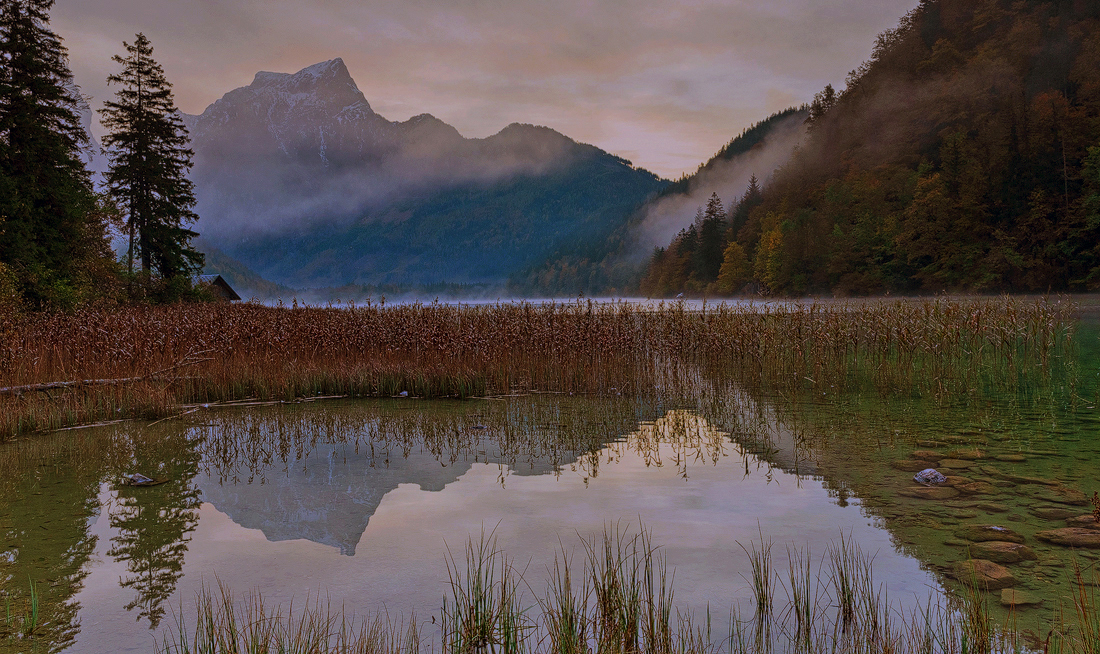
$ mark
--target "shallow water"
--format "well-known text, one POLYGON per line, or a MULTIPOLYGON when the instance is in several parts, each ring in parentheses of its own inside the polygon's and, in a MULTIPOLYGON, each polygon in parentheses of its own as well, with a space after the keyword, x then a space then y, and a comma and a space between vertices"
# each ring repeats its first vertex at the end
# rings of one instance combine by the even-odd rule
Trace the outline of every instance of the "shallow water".
POLYGON ((1063 526, 1064 518, 1039 517, 1043 506, 1085 513, 1091 508, 1050 496, 1047 485, 1012 480, 1030 476, 1091 495, 1100 485, 1100 413, 1096 411, 1095 349, 1090 339, 1080 355, 1081 380, 949 399, 861 397, 792 400, 740 392, 697 406, 633 400, 542 396, 469 401, 335 400, 298 404, 209 409, 151 426, 135 422, 66 432, 0 445, 0 598, 15 616, 26 610, 31 579, 41 597, 41 625, 32 639, 19 639, 0 621, 0 651, 150 652, 181 610, 188 615, 199 587, 223 583, 240 594, 257 589, 271 606, 315 598, 358 614, 382 610, 426 619, 437 615, 447 587, 447 552, 460 558, 466 541, 488 531, 525 574, 528 604, 545 586, 548 568, 562 548, 583 559, 582 538, 644 526, 668 558, 678 607, 712 611, 719 634, 731 606, 751 611, 751 568, 744 547, 763 539, 776 543, 776 569, 786 570, 786 547, 808 547, 816 562, 844 534, 874 557, 875 574, 895 603, 912 608, 952 582, 945 574, 966 552, 954 531, 967 524, 999 524, 1021 532, 1039 560, 1010 566, 1021 588, 1042 597, 1042 606, 1017 611, 1021 627, 1036 630, 1067 600, 1073 556, 1090 566, 1100 550, 1073 551, 1035 539, 1039 530, 1063 526), (914 451, 932 451, 955 461, 954 475, 989 483, 981 491, 935 501, 907 497, 914 451), (119 475, 136 471, 168 482, 151 488, 119 487, 119 475))

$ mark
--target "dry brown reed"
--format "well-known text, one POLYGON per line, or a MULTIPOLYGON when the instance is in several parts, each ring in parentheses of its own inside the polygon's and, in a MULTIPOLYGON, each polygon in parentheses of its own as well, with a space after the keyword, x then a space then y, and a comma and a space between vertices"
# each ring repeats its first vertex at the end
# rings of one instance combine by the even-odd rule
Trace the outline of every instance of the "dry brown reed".
POLYGON ((513 303, 484 306, 421 305, 296 308, 255 305, 181 305, 81 311, 74 314, 2 314, 0 322, 0 441, 24 433, 123 417, 157 418, 174 415, 180 405, 244 399, 283 400, 322 395, 452 397, 460 398, 536 391, 611 395, 649 393, 676 386, 686 363, 714 374, 736 375, 743 383, 778 388, 844 389, 867 384, 882 391, 917 388, 936 393, 971 384, 992 369, 1006 379, 1044 369, 1070 342, 1072 307, 1067 302, 1002 299, 871 302, 859 304, 722 305, 689 311, 682 302, 652 306, 585 301, 562 304, 513 303), (21 392, 13 388, 50 382, 135 378, 139 381, 21 392))

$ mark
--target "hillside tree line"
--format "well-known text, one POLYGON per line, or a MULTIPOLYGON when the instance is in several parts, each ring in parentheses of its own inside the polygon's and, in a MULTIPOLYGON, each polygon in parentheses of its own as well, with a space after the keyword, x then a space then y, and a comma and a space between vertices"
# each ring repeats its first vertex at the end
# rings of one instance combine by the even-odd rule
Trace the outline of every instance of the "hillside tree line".
POLYGON ((847 77, 843 91, 827 86, 810 105, 807 140, 750 201, 738 199, 722 230, 721 204, 712 198, 695 223, 652 257, 640 287, 649 294, 762 292, 780 295, 1022 291, 1082 291, 1100 288, 1100 3, 1069 0, 924 0, 895 27, 878 37, 870 59, 847 77), (728 276, 715 275, 716 251, 724 247, 728 276))

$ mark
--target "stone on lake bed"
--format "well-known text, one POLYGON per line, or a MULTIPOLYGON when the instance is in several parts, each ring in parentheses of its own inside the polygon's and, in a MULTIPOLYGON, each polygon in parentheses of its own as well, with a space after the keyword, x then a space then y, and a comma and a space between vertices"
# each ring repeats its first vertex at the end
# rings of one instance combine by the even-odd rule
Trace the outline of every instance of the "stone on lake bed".
POLYGON ((1028 592, 1009 588, 1005 588, 1001 590, 1000 601, 1003 606, 1011 607, 1034 606, 1038 605, 1042 603, 1042 599, 1028 592))
POLYGON ((1036 537, 1043 541, 1068 547, 1095 548, 1100 548, 1100 529, 1095 529, 1075 527, 1067 527, 1058 529, 1044 531, 1037 533, 1036 537))
POLYGON ((1050 502, 1078 506, 1083 506, 1088 504, 1088 498, 1083 492, 1066 486, 1057 485, 1055 486, 1045 486, 1032 493, 1033 497, 1050 502))
POLYGON ((1045 486, 1050 486, 1054 487, 1063 485, 1060 482, 1041 478, 1022 475, 1018 475, 1007 473, 1001 473, 994 475, 1000 479, 1022 485, 1031 484, 1045 486))
POLYGON ((895 469, 906 472, 917 472, 927 468, 927 462, 919 460, 896 460, 891 463, 891 466, 895 469))
POLYGON ((975 542, 996 541, 1000 541, 1016 543, 1024 543, 1024 537, 1011 529, 995 525, 965 525, 955 530, 955 536, 975 542))
POLYGON ((965 547, 971 545, 972 542, 965 540, 952 537, 945 539, 944 544, 948 546, 959 547, 965 547))
POLYGON ((973 465, 973 461, 958 459, 944 459, 938 462, 938 467, 950 469, 965 469, 969 468, 973 465))
POLYGON ((1016 580, 1008 569, 991 561, 980 559, 970 559, 955 563, 952 569, 952 576, 957 580, 965 584, 989 590, 995 590, 1010 587, 1016 585, 1016 580))
POLYGON ((997 489, 990 483, 982 481, 977 481, 969 483, 953 486, 959 491, 966 494, 989 494, 997 492, 997 489))
MULTIPOLYGON (((1050 520, 1055 520, 1071 518, 1078 512, 1065 507, 1049 506, 1038 506, 1031 509, 1032 515, 1041 519, 1050 520)), ((1079 526, 1077 525, 1069 525, 1072 526, 1079 526)))
POLYGON ((994 457, 997 461, 1008 462, 1026 462, 1027 458, 1023 455, 1019 454, 1001 454, 994 457))
POLYGON ((976 505, 976 508, 992 513, 1002 513, 1008 511, 1009 507, 1003 504, 988 502, 983 502, 976 505))
POLYGON ((1066 521, 1068 527, 1076 527, 1092 529, 1100 529, 1100 522, 1097 522, 1096 518, 1092 513, 1068 518, 1066 521))
POLYGON ((948 458, 966 460, 974 460, 984 458, 984 454, 977 448, 971 448, 967 449, 959 449, 953 450, 948 453, 948 458))
POLYGON ((996 563, 1011 564, 1026 560, 1037 560, 1038 556, 1031 547, 1017 543, 1002 541, 985 541, 972 544, 969 549, 970 555, 975 558, 988 560, 996 563))
POLYGON ((953 488, 944 486, 936 486, 932 487, 920 486, 900 490, 898 494, 903 496, 928 500, 943 500, 952 498, 959 495, 958 491, 953 488))
POLYGON ((913 480, 924 485, 939 484, 943 484, 948 481, 947 477, 936 470, 932 468, 926 468, 914 475, 913 480))
POLYGON ((931 461, 937 461, 946 457, 941 453, 928 450, 918 450, 910 453, 910 458, 931 461))
POLYGON ((952 486, 958 486, 958 485, 970 483, 972 480, 966 477, 950 475, 947 475, 946 478, 945 485, 952 486))
POLYGON ((934 448, 941 447, 945 444, 943 442, 932 440, 920 440, 922 441, 917 441, 916 446, 924 448, 934 448))

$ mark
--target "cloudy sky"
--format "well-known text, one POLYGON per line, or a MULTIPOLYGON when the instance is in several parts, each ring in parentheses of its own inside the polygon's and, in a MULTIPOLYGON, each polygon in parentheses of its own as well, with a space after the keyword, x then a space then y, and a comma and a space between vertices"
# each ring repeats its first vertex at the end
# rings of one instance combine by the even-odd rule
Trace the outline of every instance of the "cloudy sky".
POLYGON ((184 112, 198 113, 230 89, 249 84, 257 70, 293 72, 319 61, 341 56, 374 110, 393 121, 431 112, 469 137, 486 137, 514 121, 545 125, 629 159, 670 178, 692 170, 738 132, 771 113, 808 100, 827 83, 842 85, 845 75, 869 55, 875 34, 894 26, 917 0, 400 0, 56 0, 52 24, 70 49, 70 64, 77 82, 96 104, 111 93, 103 80, 117 68, 109 59, 140 31, 150 38, 184 112))

